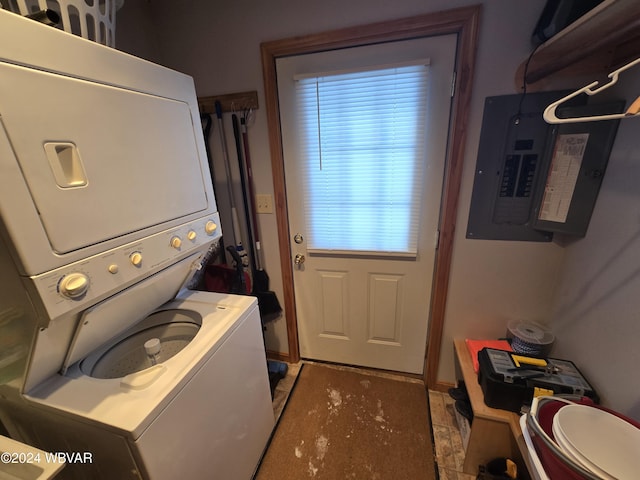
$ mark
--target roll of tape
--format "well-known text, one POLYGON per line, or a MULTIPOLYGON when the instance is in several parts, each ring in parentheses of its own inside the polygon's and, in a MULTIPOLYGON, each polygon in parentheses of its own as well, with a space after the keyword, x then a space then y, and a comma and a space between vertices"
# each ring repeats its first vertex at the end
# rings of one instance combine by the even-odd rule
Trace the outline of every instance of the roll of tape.
POLYGON ((548 354, 555 339, 554 335, 539 324, 528 322, 516 322, 510 322, 508 327, 509 331, 513 336, 512 341, 512 347, 515 352, 535 356, 543 356, 548 354))

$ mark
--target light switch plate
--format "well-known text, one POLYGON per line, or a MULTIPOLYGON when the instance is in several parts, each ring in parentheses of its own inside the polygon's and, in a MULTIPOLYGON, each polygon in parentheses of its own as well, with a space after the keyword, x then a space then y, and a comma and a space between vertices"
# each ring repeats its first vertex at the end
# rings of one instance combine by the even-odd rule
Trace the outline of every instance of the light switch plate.
POLYGON ((272 195, 268 194, 256 194, 256 204, 257 202, 256 209, 257 213, 261 213, 272 214, 273 212, 273 199, 272 195))

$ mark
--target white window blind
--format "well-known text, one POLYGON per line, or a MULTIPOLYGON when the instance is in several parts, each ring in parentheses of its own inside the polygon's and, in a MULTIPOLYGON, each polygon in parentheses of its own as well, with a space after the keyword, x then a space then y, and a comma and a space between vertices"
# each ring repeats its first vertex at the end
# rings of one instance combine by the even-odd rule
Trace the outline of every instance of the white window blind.
POLYGON ((298 118, 302 119, 298 133, 303 153, 302 168, 309 251, 345 253, 383 254, 416 256, 417 250, 425 151, 426 112, 428 101, 428 62, 423 61, 419 64, 378 68, 374 70, 320 75, 296 79, 298 118))

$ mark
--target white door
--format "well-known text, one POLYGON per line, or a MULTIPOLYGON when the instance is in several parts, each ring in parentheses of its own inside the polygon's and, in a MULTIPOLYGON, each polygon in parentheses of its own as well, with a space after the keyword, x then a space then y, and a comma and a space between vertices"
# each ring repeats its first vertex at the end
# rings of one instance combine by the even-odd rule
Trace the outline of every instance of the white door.
MULTIPOLYGON (((423 372, 447 139, 456 43, 454 34, 277 59, 277 72, 290 232, 294 266, 294 285, 301 357, 419 374, 423 372), (348 111, 353 100, 342 100, 348 88, 336 82, 373 77, 410 70, 425 71, 419 83, 426 85, 425 95, 403 107, 391 101, 380 110, 358 115, 348 111), (324 93, 323 82, 334 82, 339 99, 333 104, 337 128, 323 117, 333 95, 324 93), (416 158, 415 163, 395 163, 398 149, 413 151, 416 137, 422 137, 422 150, 407 155, 416 158), (386 113, 400 124, 395 130, 387 126, 386 113), (422 113, 413 109, 416 104, 427 105, 422 113), (350 145, 358 143, 360 147, 351 152, 350 145), (384 150, 393 150, 392 154, 378 155, 384 150), (311 94, 302 92, 311 83, 311 94), (324 197, 319 199, 315 194, 324 190, 324 197), (348 150, 333 154, 345 145, 348 150), (381 123, 372 121, 384 116, 381 123)), ((378 100, 392 88, 384 87, 365 102, 378 100)), ((363 88, 351 85, 357 96, 363 88)))

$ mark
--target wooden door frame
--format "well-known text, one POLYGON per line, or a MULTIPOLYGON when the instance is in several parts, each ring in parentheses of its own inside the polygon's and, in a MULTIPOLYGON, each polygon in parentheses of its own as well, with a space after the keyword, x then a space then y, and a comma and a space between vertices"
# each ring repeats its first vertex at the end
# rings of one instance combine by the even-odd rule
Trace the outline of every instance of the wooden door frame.
POLYGON ((279 106, 278 102, 276 60, 280 57, 424 37, 452 34, 459 36, 455 62, 456 76, 455 91, 451 113, 440 217, 440 237, 435 260, 431 307, 424 373, 425 384, 430 388, 436 388, 439 361, 455 228, 474 72, 481 5, 460 8, 394 20, 262 43, 261 52, 274 191, 277 226, 284 294, 289 354, 288 361, 295 363, 300 359, 297 322, 293 280, 292 254, 290 240, 279 106))

